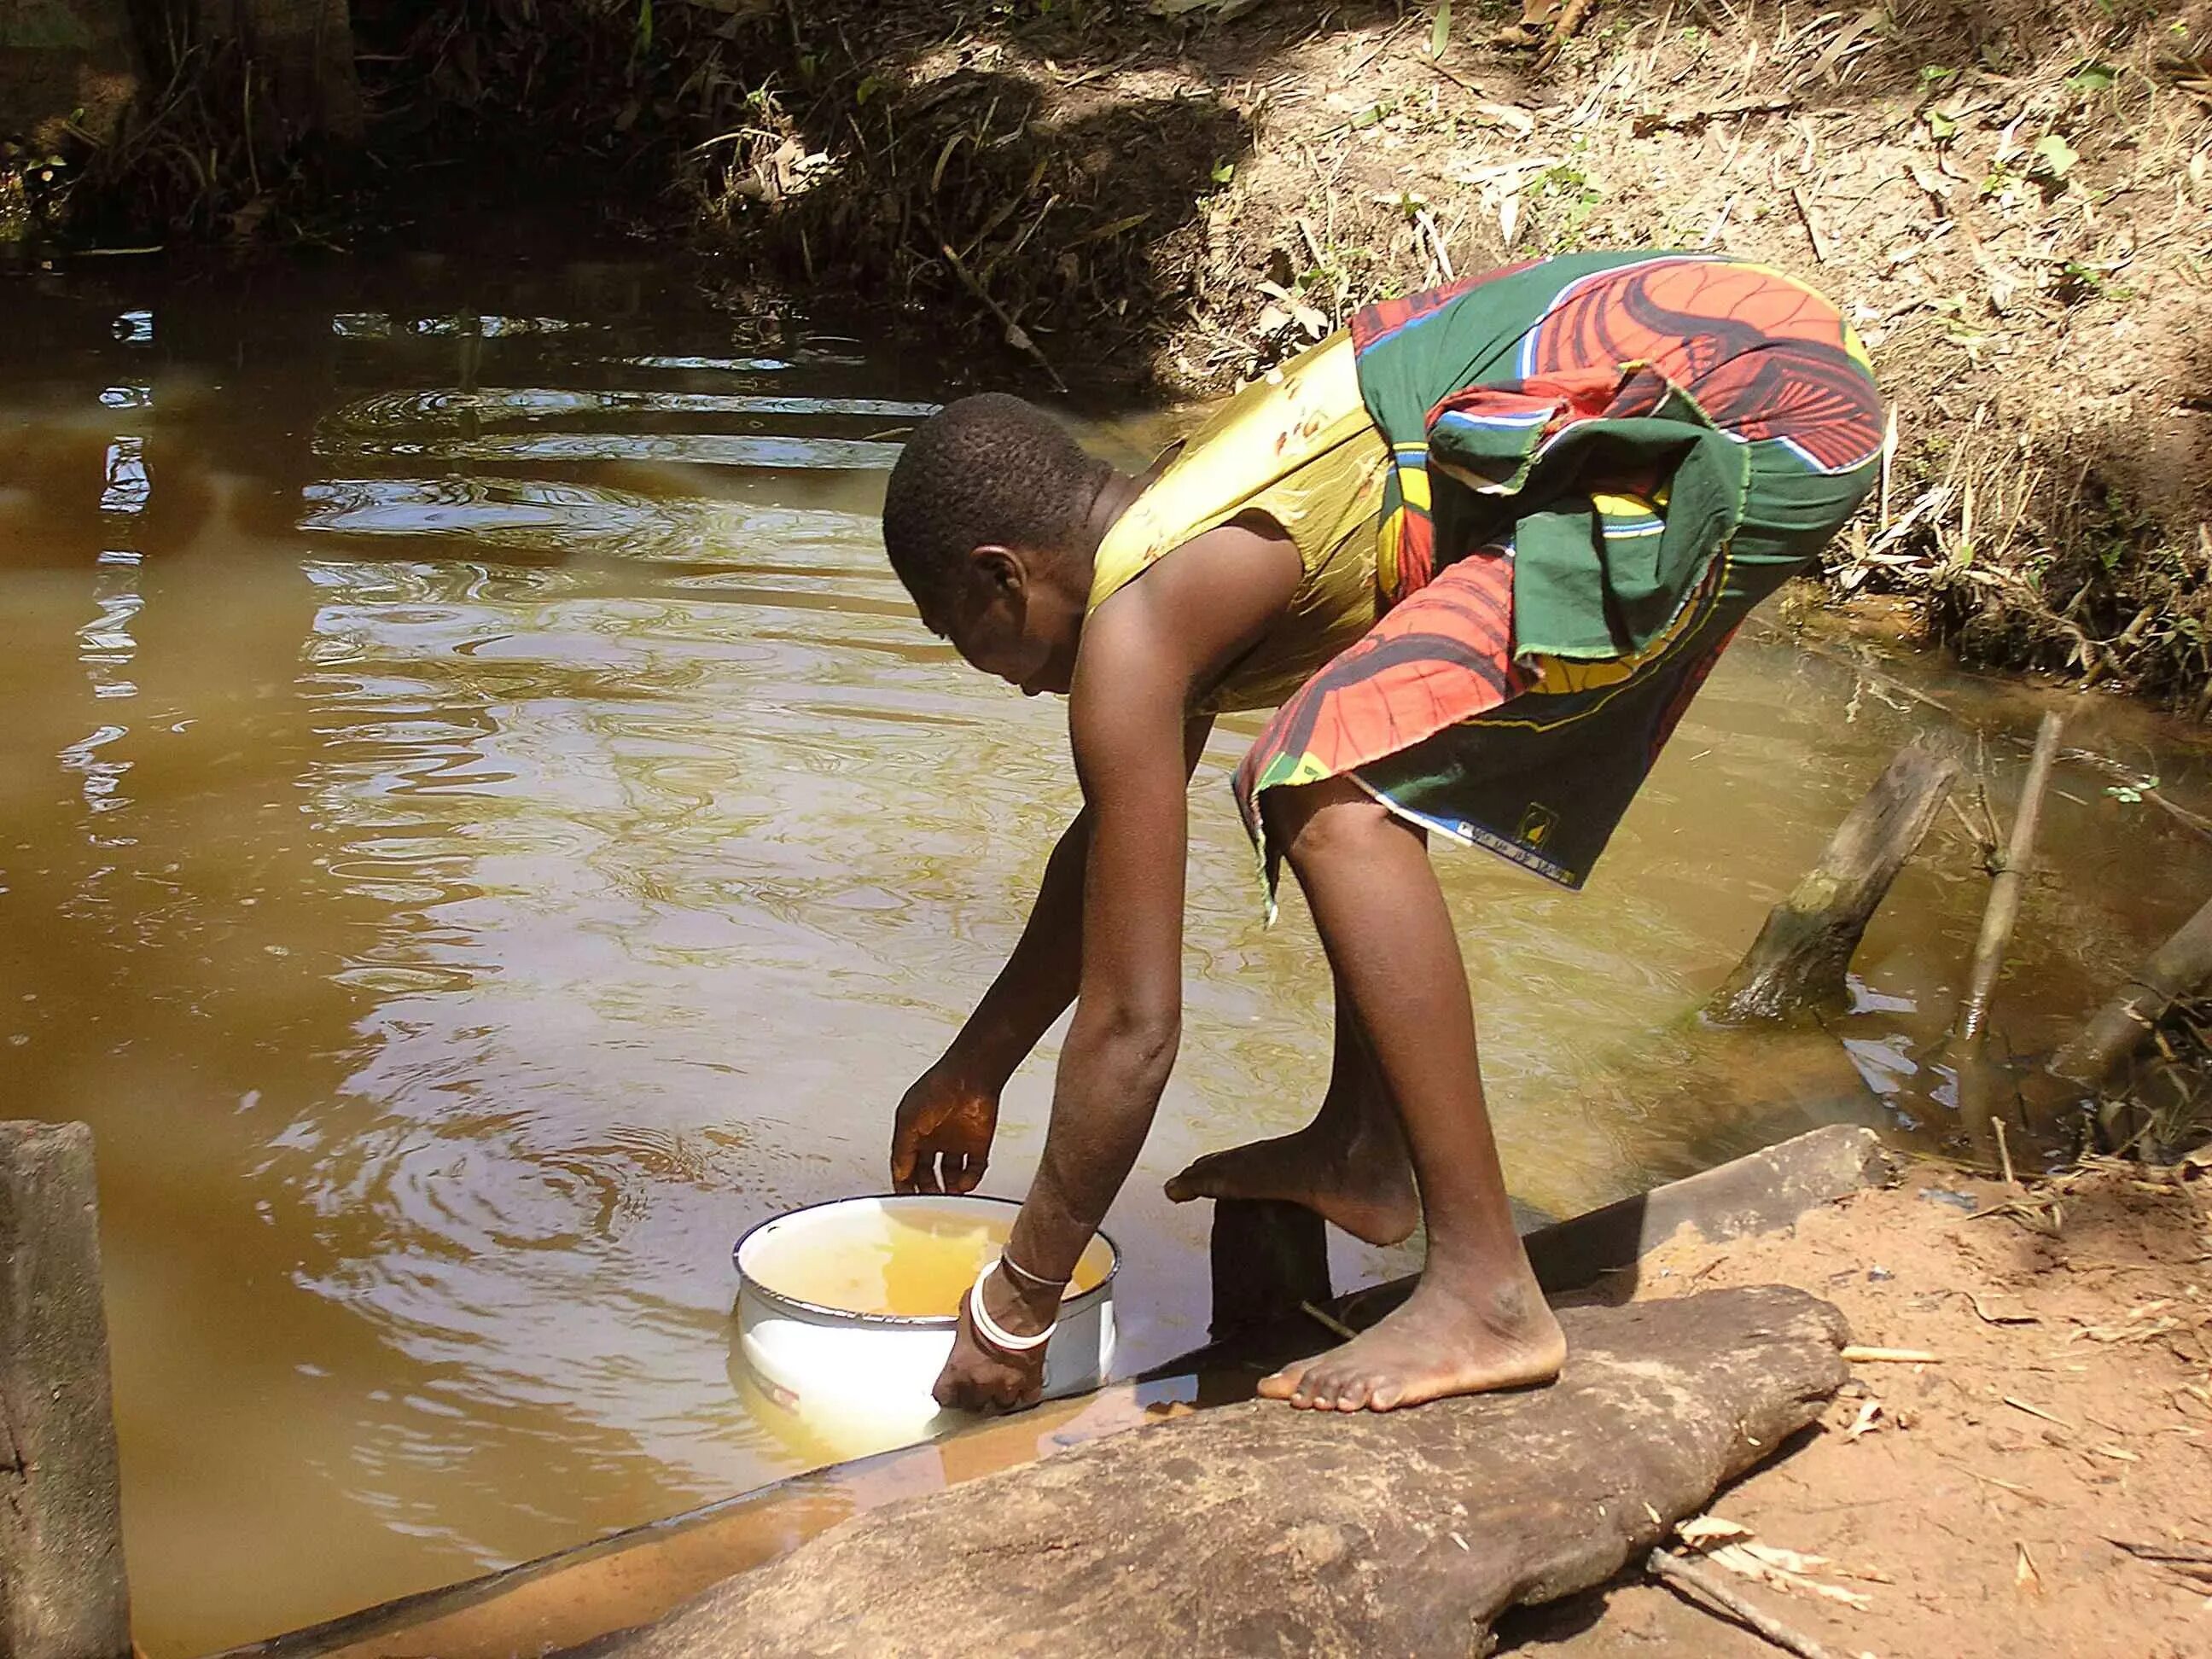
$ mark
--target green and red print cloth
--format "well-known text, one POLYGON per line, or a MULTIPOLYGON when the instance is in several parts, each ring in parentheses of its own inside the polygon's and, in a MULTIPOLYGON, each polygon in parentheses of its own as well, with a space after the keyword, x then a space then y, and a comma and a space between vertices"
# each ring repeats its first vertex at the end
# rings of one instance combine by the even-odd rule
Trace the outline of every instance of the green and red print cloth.
POLYGON ((1567 256, 1503 270, 1358 313, 1351 322, 1361 397, 1394 453, 1379 538, 1378 578, 1389 608, 1373 630, 1320 671, 1277 713, 1237 773, 1237 805, 1275 879, 1259 803, 1266 789, 1348 775, 1403 817, 1499 854, 1571 888, 1581 885, 1703 678, 1746 612, 1817 554, 1876 478, 1886 417, 1862 345, 1831 302, 1778 271, 1722 258, 1648 252, 1567 256))

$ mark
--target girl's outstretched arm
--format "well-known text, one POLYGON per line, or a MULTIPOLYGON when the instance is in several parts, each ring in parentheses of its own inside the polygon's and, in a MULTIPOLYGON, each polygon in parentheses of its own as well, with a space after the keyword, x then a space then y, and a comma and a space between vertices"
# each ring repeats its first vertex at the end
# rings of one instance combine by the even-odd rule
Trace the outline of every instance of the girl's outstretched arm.
MULTIPOLYGON (((1179 1043, 1187 809, 1182 738, 1191 703, 1280 616, 1301 576, 1297 550, 1282 537, 1234 525, 1194 539, 1099 608, 1086 624, 1071 697, 1070 736, 1092 827, 1084 895, 1076 1015, 1060 1060, 1045 1150, 1006 1251, 1024 1274, 993 1273, 979 1291, 995 1324, 1018 1337, 1040 1332, 1056 1317, 1059 1292, 1128 1175, 1148 1131, 1179 1043)), ((940 1404, 969 1408, 1028 1403, 1042 1388, 1042 1348, 1011 1352, 983 1344, 964 1311, 959 1337, 936 1390, 940 1404)))

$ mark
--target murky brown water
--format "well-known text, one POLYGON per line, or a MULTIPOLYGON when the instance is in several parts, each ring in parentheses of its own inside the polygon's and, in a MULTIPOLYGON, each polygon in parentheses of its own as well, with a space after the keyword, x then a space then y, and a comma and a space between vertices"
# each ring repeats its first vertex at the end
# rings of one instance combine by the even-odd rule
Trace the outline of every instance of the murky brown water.
MULTIPOLYGON (((879 559, 872 515, 896 430, 946 389, 940 373, 795 321, 732 321, 643 258, 563 263, 484 255, 180 277, 136 261, 0 287, 0 1081, 8 1113, 88 1119, 98 1135, 132 1580, 143 1644, 160 1659, 275 1631, 729 1494, 821 1455, 750 1409, 730 1375, 731 1240, 771 1211, 881 1185, 888 1113, 1012 945, 1050 837, 1073 808, 1059 710, 968 674, 917 625, 879 559)), ((1826 1116, 1888 1117, 1826 1038, 1706 1040, 1680 1026, 1926 707, 1863 686, 1847 665, 1756 629, 1716 674, 1587 896, 1575 899, 1473 853, 1444 858, 1484 1019, 1486 1062, 1516 1188, 1534 1206, 1565 1212, 1826 1116)), ((1251 725, 1218 736, 1197 796, 1185 1054, 1142 1168, 1110 1223, 1124 1250, 1125 1366, 1151 1363, 1202 1337, 1204 1213, 1167 1206, 1158 1182, 1199 1150, 1299 1121, 1327 1066, 1327 978, 1302 914, 1264 933, 1224 776, 1251 725)), ((2212 858, 2162 819, 2064 771, 2000 1022, 2031 1045, 2203 892, 2212 858)), ((1885 1090, 1948 1016, 1984 891, 1947 817, 1862 953, 1865 1008, 1842 1032, 1885 1090)), ((2106 703, 2079 704, 2075 738, 2136 757, 2188 796, 2206 770, 2154 721, 2106 703)), ((2018 775, 2030 698, 1899 669, 1987 726, 2002 798, 2018 775)), ((991 1189, 1017 1194, 1039 1147, 1049 1069, 1034 1066, 1012 1089, 991 1189)), ((1404 1256, 1348 1251, 1346 1271, 1380 1271, 1404 1256)))

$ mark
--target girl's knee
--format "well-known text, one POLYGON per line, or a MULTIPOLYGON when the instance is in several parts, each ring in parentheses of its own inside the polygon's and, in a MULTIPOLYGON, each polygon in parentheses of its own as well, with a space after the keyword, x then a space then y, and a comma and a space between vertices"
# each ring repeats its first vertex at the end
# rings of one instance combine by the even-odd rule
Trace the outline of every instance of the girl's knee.
POLYGON ((1261 795, 1261 809, 1268 836, 1300 874, 1335 855, 1356 850, 1359 843, 1390 821, 1389 812, 1346 775, 1299 786, 1278 786, 1261 795))

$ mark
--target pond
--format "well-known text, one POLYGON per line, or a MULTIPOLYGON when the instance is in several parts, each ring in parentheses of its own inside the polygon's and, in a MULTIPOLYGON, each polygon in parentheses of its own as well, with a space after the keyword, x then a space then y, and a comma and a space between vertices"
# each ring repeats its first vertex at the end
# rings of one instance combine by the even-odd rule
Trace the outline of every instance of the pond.
MULTIPOLYGON (((960 382, 945 363, 792 312, 737 314, 702 302, 687 271, 633 245, 562 250, 495 228, 453 253, 228 268, 113 259, 0 285, 0 1071, 8 1115, 86 1119, 96 1132, 131 1571, 141 1642, 158 1659, 249 1639, 727 1495, 824 1455, 754 1405, 731 1363, 732 1241, 772 1212, 882 1186, 891 1106, 957 1024, 1015 939, 1051 839, 1074 808, 1060 708, 967 672, 917 622, 883 562, 872 515, 900 434, 960 382)), ((1996 799, 2008 811, 2037 699, 1903 662, 1869 678, 1852 654, 1757 624, 1714 675, 1585 896, 1570 896, 1478 853, 1440 855, 1475 986, 1492 1099, 1515 1189, 1535 1210, 1565 1214, 1817 1121, 1850 1117, 1931 1140, 1946 1130, 1917 1059, 1948 1017, 1987 885, 1948 813, 1861 953, 1858 1010, 1826 1035, 1714 1038, 1683 1024, 1896 746, 1948 708, 1984 731, 1996 799)), ((1145 1159, 1109 1224, 1124 1250, 1125 1370, 1203 1340, 1205 1208, 1169 1206, 1159 1183, 1198 1152, 1302 1122, 1327 1068, 1328 975, 1299 906, 1267 931, 1225 776, 1257 723, 1224 721, 1196 782, 1184 1054, 1145 1159)), ((2212 860, 2180 828, 2081 769, 2063 772, 1999 1024, 2035 1047, 2195 903, 2212 860)), ((2073 736, 2196 789, 2203 756, 2140 710, 2077 699, 2073 736)), ((1012 1088, 988 1189, 1018 1196, 1039 1148, 1050 1067, 1033 1062, 1012 1088)), ((1176 419, 1158 410, 1089 420, 1094 440, 1127 461, 1176 419)), ((1413 1255, 1349 1247, 1346 1277, 1405 1270, 1413 1255)))

